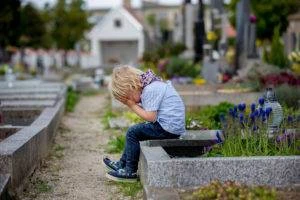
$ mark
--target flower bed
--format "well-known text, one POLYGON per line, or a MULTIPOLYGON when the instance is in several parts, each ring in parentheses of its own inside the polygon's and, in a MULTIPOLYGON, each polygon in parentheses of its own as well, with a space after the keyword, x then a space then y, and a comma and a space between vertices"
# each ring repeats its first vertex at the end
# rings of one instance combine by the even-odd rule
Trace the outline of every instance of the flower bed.
POLYGON ((229 115, 225 116, 221 115, 222 128, 225 141, 221 140, 220 133, 216 132, 219 144, 214 146, 208 154, 209 157, 222 156, 264 156, 287 155, 300 155, 300 143, 296 136, 298 133, 300 125, 300 115, 296 117, 296 114, 284 117, 284 120, 280 127, 276 128, 276 130, 271 130, 270 126, 275 119, 272 113, 273 112, 271 107, 264 107, 264 98, 259 98, 259 107, 252 103, 250 109, 246 110, 246 104, 242 103, 229 109, 229 115))

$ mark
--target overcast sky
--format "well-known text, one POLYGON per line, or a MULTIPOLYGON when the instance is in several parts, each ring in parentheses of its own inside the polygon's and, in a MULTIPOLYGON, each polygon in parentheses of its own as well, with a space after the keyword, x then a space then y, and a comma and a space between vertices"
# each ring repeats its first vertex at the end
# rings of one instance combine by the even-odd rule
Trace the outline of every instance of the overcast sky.
MULTIPOLYGON (((122 0, 85 0, 88 9, 99 8, 109 8, 119 6, 122 4, 122 0)), ((22 0, 25 2, 32 2, 41 8, 43 7, 45 3, 49 2, 51 4, 55 3, 56 0, 22 0)), ((158 0, 160 3, 164 4, 168 4, 173 5, 180 4, 184 1, 182 0, 158 0)), ((139 7, 141 4, 141 0, 132 0, 132 5, 135 7, 139 7)), ((195 3, 199 1, 196 0, 191 0, 195 3)))

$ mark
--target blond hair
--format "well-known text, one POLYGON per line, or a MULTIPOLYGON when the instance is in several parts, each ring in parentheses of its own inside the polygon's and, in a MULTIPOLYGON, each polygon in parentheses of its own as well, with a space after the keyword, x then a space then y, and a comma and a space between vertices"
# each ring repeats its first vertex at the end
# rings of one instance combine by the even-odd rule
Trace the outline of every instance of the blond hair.
POLYGON ((114 67, 110 84, 110 88, 113 96, 118 100, 119 100, 123 98, 127 98, 130 91, 135 90, 139 90, 143 87, 140 80, 140 76, 143 72, 140 70, 130 66, 123 65, 123 66, 114 67))

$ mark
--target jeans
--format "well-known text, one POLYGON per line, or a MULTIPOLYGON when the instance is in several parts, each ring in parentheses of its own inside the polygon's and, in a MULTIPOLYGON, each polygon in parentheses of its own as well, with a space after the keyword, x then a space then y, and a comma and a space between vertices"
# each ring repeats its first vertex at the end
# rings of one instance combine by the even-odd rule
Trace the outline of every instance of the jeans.
POLYGON ((173 134, 166 131, 162 128, 158 122, 144 122, 146 123, 142 123, 134 125, 130 127, 129 128, 126 134, 126 140, 125 149, 120 160, 122 167, 124 167, 127 172, 133 173, 137 171, 140 151, 140 141, 148 140, 163 139, 175 139, 180 137, 180 135, 173 134))

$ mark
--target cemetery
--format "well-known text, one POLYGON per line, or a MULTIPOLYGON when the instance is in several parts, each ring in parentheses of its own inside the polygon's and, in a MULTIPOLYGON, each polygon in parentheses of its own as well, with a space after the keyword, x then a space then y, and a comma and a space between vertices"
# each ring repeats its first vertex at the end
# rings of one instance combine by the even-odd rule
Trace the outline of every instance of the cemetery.
MULTIPOLYGON (((147 200, 252 199, 299 199, 300 193, 300 20, 300 5, 298 1, 222 0, 183 0, 179 2, 155 0, 123 0, 117 3, 113 1, 106 3, 87 0, 81 1, 74 0, 66 1, 4 0, 0 8, 0 200, 89 199, 143 199, 147 200), (147 93, 156 81, 171 88, 170 94, 164 93, 157 109, 147 108, 147 93), (136 78, 117 80, 116 70, 121 68, 138 70, 138 87, 133 86, 136 78), (185 132, 178 134, 169 130, 181 124, 185 132), (132 166, 134 155, 138 156, 137 171, 132 166), (144 128, 134 136, 137 124, 144 128), (116 89, 118 84, 129 88, 116 89), (172 117, 177 118, 176 122, 171 124, 172 117), (123 154, 126 162, 120 159, 123 154), (147 129, 147 125, 155 127, 147 129)), ((163 90, 158 88, 159 93, 151 94, 149 102, 153 105, 163 90)), ((117 76, 129 77, 125 72, 117 76)))

